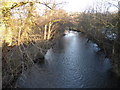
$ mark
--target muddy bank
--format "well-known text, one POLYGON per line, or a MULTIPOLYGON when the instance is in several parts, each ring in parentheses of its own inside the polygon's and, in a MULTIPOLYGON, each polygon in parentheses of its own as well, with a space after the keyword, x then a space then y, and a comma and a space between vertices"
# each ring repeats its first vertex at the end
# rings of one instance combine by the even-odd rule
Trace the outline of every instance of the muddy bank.
POLYGON ((8 47, 7 44, 4 44, 2 50, 2 88, 14 88, 15 83, 18 77, 23 71, 24 70, 26 70, 34 64, 37 63, 44 63, 44 57, 48 49, 50 49, 55 44, 55 40, 51 40, 47 41, 43 41, 31 42, 26 44, 22 44, 18 46, 14 46, 8 47))

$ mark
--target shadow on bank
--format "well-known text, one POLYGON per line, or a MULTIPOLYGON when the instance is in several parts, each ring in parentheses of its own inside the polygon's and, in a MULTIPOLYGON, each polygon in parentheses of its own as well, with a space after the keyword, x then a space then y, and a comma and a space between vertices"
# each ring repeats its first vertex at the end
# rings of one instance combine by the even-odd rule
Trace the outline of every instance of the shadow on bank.
POLYGON ((45 57, 44 57, 48 49, 52 48, 54 46, 55 42, 55 40, 49 40, 45 41, 38 41, 36 42, 32 41, 28 43, 24 43, 19 45, 12 46, 8 46, 8 44, 7 43, 3 43, 2 48, 2 88, 13 88, 15 87, 15 83, 16 81, 23 71, 27 70, 27 69, 36 63, 43 64, 44 64, 44 61, 45 57))

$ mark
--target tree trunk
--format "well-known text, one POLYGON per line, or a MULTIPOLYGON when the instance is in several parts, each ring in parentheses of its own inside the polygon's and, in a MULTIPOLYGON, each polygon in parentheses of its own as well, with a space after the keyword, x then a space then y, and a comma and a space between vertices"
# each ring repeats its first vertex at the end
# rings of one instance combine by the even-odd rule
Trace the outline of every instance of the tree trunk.
POLYGON ((51 39, 50 38, 51 33, 51 29, 52 23, 50 21, 48 29, 48 33, 47 40, 51 39))
POLYGON ((47 24, 45 25, 44 36, 44 40, 46 40, 47 28, 47 24))

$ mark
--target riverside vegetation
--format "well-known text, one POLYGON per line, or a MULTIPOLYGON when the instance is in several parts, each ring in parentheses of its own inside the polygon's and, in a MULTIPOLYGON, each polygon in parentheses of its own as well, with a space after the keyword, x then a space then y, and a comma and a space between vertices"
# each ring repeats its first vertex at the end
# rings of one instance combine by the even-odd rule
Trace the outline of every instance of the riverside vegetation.
POLYGON ((120 55, 119 57, 120 51, 120 19, 120 11, 113 13, 109 12, 108 10, 109 4, 108 7, 102 7, 102 6, 96 9, 97 8, 91 8, 81 13, 74 13, 70 14, 68 13, 64 10, 59 7, 62 4, 51 1, 41 2, 39 2, 36 0, 17 2, 19 1, 13 2, 13 0, 11 2, 5 1, 1 2, 0 11, 1 18, 0 27, 3 34, 2 35, 2 83, 3 88, 8 87, 14 87, 15 81, 20 74, 25 70, 31 66, 36 63, 43 63, 44 61, 44 55, 46 54, 47 50, 53 47, 57 39, 58 40, 63 34, 65 29, 69 27, 69 28, 73 28, 84 33, 87 37, 88 39, 93 41, 98 44, 101 49, 102 52, 103 50, 110 59, 111 59, 112 69, 119 77, 120 75, 120 55), (101 12, 102 8, 105 11, 101 12))
POLYGON ((42 62, 44 62, 44 56, 49 48, 50 48, 54 45, 56 40, 61 37, 62 33, 64 32, 65 24, 68 23, 69 19, 70 18, 65 18, 67 17, 67 13, 63 10, 56 7, 60 4, 53 2, 39 2, 32 0, 34 1, 28 2, 29 1, 17 2, 7 2, 9 1, 3 2, 1 4, 1 17, 2 15, 1 22, 1 27, 4 27, 0 29, 3 31, 2 44, 2 84, 3 88, 8 87, 13 87, 14 85, 14 83, 20 73, 21 73, 29 67, 35 63, 42 62), (40 7, 44 7, 43 10, 45 11, 41 11, 37 12, 37 5, 40 7), (38 14, 41 13, 40 15, 38 14))

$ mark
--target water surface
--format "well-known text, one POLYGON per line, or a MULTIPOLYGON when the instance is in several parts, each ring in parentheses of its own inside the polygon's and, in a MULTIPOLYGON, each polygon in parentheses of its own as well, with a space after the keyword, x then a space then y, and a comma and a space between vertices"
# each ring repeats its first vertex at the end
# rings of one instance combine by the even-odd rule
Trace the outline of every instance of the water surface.
POLYGON ((111 75, 109 71, 107 70, 109 70, 111 66, 110 65, 109 59, 105 58, 105 55, 102 53, 96 54, 98 53, 96 53, 99 49, 96 44, 94 44, 90 42, 87 43, 87 39, 81 34, 80 36, 79 34, 75 32, 71 32, 71 33, 63 37, 59 40, 54 48, 49 50, 47 53, 45 57, 46 57, 45 64, 39 65, 41 64, 37 64, 32 67, 25 72, 19 78, 17 82, 17 86, 24 88, 93 88, 118 87, 117 80, 113 77, 111 75))

